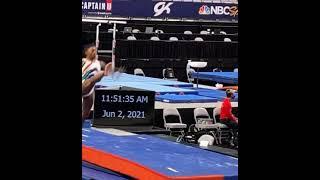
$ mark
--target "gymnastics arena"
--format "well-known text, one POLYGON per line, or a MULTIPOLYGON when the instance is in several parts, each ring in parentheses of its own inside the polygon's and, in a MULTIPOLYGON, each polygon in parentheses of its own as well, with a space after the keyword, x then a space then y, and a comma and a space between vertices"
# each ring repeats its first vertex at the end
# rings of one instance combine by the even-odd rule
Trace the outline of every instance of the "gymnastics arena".
POLYGON ((239 98, 238 89, 238 1, 222 0, 82 0, 82 127, 82 180, 124 180, 128 179, 155 180, 177 179, 182 180, 238 180, 238 147, 239 143, 238 124, 238 102, 239 98))

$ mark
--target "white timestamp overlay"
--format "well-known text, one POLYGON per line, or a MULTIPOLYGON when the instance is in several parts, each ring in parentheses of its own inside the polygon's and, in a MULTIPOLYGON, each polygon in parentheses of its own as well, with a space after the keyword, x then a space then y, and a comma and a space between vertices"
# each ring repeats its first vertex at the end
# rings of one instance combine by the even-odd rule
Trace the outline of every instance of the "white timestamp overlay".
POLYGON ((125 118, 132 119, 130 118, 135 119, 144 119, 145 117, 145 112, 143 111, 121 111, 123 110, 113 111, 103 110, 103 115, 100 117, 105 118, 119 118, 123 119, 125 118))

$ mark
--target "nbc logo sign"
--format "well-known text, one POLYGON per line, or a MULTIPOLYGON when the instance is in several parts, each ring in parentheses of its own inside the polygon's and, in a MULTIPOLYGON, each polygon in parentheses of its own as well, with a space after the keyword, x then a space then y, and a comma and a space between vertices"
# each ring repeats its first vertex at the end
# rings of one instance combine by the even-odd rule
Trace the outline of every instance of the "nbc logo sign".
POLYGON ((200 7, 199 12, 200 15, 210 15, 211 14, 210 9, 208 6, 204 5, 200 7))
POLYGON ((228 6, 212 6, 210 7, 206 5, 202 5, 199 9, 199 14, 202 15, 213 15, 211 14, 220 15, 227 15, 234 16, 238 15, 238 8, 235 6, 230 7, 228 6))

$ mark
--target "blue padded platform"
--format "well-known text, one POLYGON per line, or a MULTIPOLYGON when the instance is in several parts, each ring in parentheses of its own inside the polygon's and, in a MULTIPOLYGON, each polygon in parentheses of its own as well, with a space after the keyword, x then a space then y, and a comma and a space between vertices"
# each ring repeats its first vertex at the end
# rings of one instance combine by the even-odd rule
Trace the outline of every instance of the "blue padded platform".
POLYGON ((227 179, 237 179, 238 175, 238 159, 236 158, 205 150, 188 146, 147 135, 117 136, 105 133, 92 129, 83 129, 82 133, 83 139, 83 145, 108 153, 124 158, 142 165, 167 176, 174 177, 190 177, 195 176, 218 175, 222 175, 227 179))
POLYGON ((213 102, 217 102, 218 99, 216 98, 202 96, 196 95, 188 95, 190 94, 185 95, 167 94, 163 95, 159 95, 154 98, 158 101, 161 101, 171 103, 198 103, 213 102))
MULTIPOLYGON (((199 96, 215 98, 217 98, 218 101, 223 101, 226 96, 226 92, 221 90, 208 89, 198 88, 199 89, 195 88, 187 88, 190 89, 197 90, 199 96)), ((238 93, 235 93, 235 98, 230 101, 234 101, 232 102, 237 101, 238 101, 238 93)))
POLYGON ((127 83, 144 83, 160 85, 168 86, 183 87, 193 87, 193 85, 192 83, 188 83, 176 81, 166 80, 157 78, 149 77, 138 76, 130 74, 125 73, 121 73, 121 75, 116 78, 118 76, 111 76, 103 77, 100 82, 101 82, 107 85, 110 83, 117 82, 124 86, 127 83))
POLYGON ((238 84, 238 72, 199 72, 199 75, 196 74, 198 73, 192 73, 191 77, 196 78, 198 77, 200 79, 208 80, 220 83, 234 84, 238 84))
POLYGON ((141 89, 152 91, 162 94, 173 93, 178 94, 182 93, 187 94, 197 94, 197 91, 190 89, 180 88, 167 86, 163 85, 153 84, 146 81, 147 82, 127 82, 125 83, 116 81, 112 82, 105 82, 101 81, 96 84, 98 86, 108 87, 109 86, 123 86, 141 89))
MULTIPOLYGON (((161 95, 156 97, 156 101, 162 101, 172 103, 181 103, 200 102, 198 103, 207 102, 216 102, 215 98, 219 101, 223 100, 225 96, 225 92, 218 90, 205 89, 199 88, 193 88, 193 84, 181 82, 148 77, 138 76, 122 73, 117 80, 115 77, 114 80, 112 76, 103 77, 101 81, 97 83, 97 87, 122 86, 130 87, 140 89, 152 91, 156 92, 157 95, 161 95), (184 96, 176 96, 178 95, 186 95, 184 96), (173 95, 167 95, 169 94, 175 94, 173 95)), ((237 101, 237 93, 236 98, 232 101, 237 101)), ((224 74, 228 74, 228 72, 224 72, 224 74)), ((212 74, 211 71, 207 73, 212 74)))
MULTIPOLYGON (((218 99, 218 101, 223 101, 226 96, 225 92, 223 91, 217 90, 213 90, 215 91, 199 91, 199 93, 198 94, 202 96, 210 97, 214 97, 218 99)), ((234 101, 232 102, 238 101, 238 93, 233 94, 235 95, 235 98, 230 101, 234 101)))

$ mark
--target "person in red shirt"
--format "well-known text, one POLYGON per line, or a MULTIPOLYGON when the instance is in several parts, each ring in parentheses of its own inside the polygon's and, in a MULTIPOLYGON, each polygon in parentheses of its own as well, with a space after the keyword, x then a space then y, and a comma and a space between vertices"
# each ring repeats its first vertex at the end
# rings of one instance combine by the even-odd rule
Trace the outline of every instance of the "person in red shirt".
POLYGON ((223 102, 221 108, 220 118, 220 122, 226 125, 230 128, 232 129, 232 139, 236 139, 234 138, 237 134, 238 128, 238 118, 233 115, 232 112, 231 99, 235 98, 233 90, 229 89, 227 89, 226 92, 226 97, 223 102))

